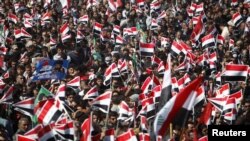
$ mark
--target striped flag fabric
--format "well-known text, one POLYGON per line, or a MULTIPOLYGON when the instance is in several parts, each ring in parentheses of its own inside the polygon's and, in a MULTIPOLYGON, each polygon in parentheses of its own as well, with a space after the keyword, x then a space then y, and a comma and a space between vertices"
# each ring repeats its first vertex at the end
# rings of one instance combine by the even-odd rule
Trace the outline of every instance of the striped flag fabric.
POLYGON ((8 20, 16 24, 18 22, 18 18, 15 14, 11 13, 9 13, 7 19, 8 17, 8 20))
POLYGON ((237 6, 238 4, 238 0, 231 0, 231 6, 237 6))
POLYGON ((61 140, 74 141, 74 132, 75 134, 74 126, 74 122, 72 121, 68 121, 67 123, 63 124, 56 124, 53 128, 53 130, 59 139, 57 140, 61 140))
POLYGON ((204 11, 203 4, 204 3, 200 3, 202 4, 196 5, 196 10, 195 11, 196 13, 200 13, 204 11))
POLYGON ((119 106, 119 112, 118 110, 119 116, 117 119, 123 121, 127 120, 130 116, 131 116, 129 112, 130 112, 129 107, 125 101, 123 101, 119 104, 118 108, 119 106))
POLYGON ((55 99, 48 99, 41 108, 40 110, 36 112, 37 117, 39 122, 45 124, 43 125, 47 125, 53 121, 57 121, 62 115, 62 113, 59 109, 59 105, 56 105, 56 103, 55 99))
POLYGON ((158 110, 165 105, 165 104, 171 97, 172 82, 170 78, 171 78, 171 56, 172 55, 168 54, 167 62, 165 66, 165 70, 163 78, 162 87, 162 89, 160 99, 158 106, 158 110))
POLYGON ((182 46, 175 41, 173 41, 171 47, 171 54, 173 54, 175 56, 179 55, 182 51, 182 46))
POLYGON ((153 125, 154 132, 156 136, 161 135, 159 136, 163 136, 166 132, 169 127, 169 125, 174 119, 178 113, 182 108, 186 109, 188 112, 193 107, 195 96, 196 98, 196 94, 194 92, 195 88, 196 90, 202 82, 203 81, 203 77, 199 77, 194 80, 184 89, 178 94, 171 98, 161 109, 156 115, 155 118, 153 125))
POLYGON ((62 36, 66 35, 69 31, 70 30, 69 27, 68 23, 65 23, 60 27, 59 32, 61 35, 62 36))
POLYGON ((6 55, 6 54, 8 50, 9 49, 3 46, 0 46, 0 54, 2 55, 6 55))
POLYGON ((236 119, 236 113, 237 115, 236 107, 236 103, 235 98, 228 98, 223 108, 223 112, 222 113, 224 117, 224 122, 228 124, 228 125, 232 125, 236 119))
POLYGON ((133 130, 132 129, 128 129, 127 132, 125 132, 122 134, 118 136, 117 135, 116 141, 137 141, 136 135, 135 134, 133 130))
POLYGON ((115 44, 118 45, 123 45, 124 43, 123 42, 123 38, 119 35, 116 36, 115 44))
POLYGON ((80 76, 77 76, 71 80, 68 82, 67 81, 67 86, 75 87, 80 88, 80 76))
POLYGON ((150 137, 149 133, 139 133, 139 141, 150 141, 150 137))
POLYGON ((19 141, 36 141, 36 140, 30 137, 23 135, 19 134, 15 135, 17 136, 16 140, 19 141))
POLYGON ((233 22, 235 27, 238 27, 239 26, 242 21, 243 23, 243 19, 240 13, 238 12, 234 14, 233 13, 232 20, 233 22))
POLYGON ((226 64, 224 73, 222 74, 221 79, 225 81, 246 81, 248 74, 248 67, 250 66, 246 65, 232 64, 226 64))
POLYGON ((32 28, 33 26, 34 25, 30 22, 26 20, 23 22, 23 23, 26 29, 27 28, 32 28))
POLYGON ((157 30, 158 26, 157 21, 156 19, 151 19, 151 24, 150 29, 153 30, 157 30))
POLYGON ((103 139, 103 141, 115 141, 115 136, 114 138, 115 132, 116 131, 112 128, 110 129, 109 129, 105 131, 105 135, 103 139))
POLYGON ((142 56, 149 56, 150 57, 154 55, 154 48, 155 44, 151 43, 144 43, 140 42, 140 46, 139 44, 140 48, 141 57, 142 56))
POLYGON ((20 112, 24 114, 25 115, 32 117, 33 117, 34 113, 34 104, 35 98, 33 97, 31 98, 29 98, 21 101, 14 104, 13 105, 15 108, 15 110, 20 112))
MULTIPOLYGON (((99 96, 99 92, 98 91, 97 86, 92 87, 85 95, 84 95, 83 100, 90 99, 94 99, 99 96)), ((83 96, 83 94, 80 93, 84 93, 82 91, 78 94, 82 96, 83 96)))
POLYGON ((99 35, 101 34, 102 29, 103 25, 97 22, 96 21, 93 27, 93 30, 94 34, 99 35))
POLYGON ((113 27, 113 33, 116 35, 120 35, 120 27, 121 26, 115 25, 113 27))
POLYGON ((198 121, 202 124, 209 125, 211 122, 211 115, 213 107, 213 105, 209 102, 208 102, 205 107, 203 111, 200 116, 200 121, 198 121))
POLYGON ((194 106, 201 102, 202 101, 206 99, 205 94, 205 92, 204 85, 202 85, 194 91, 196 91, 196 96, 194 104, 194 106))
POLYGON ((205 50, 205 48, 210 48, 215 47, 215 40, 214 35, 210 34, 207 35, 202 38, 202 46, 205 50))
POLYGON ((200 138, 199 137, 198 141, 208 141, 208 137, 206 136, 204 136, 200 138))
POLYGON ((230 87, 229 83, 227 83, 223 85, 216 91, 216 97, 224 97, 229 95, 230 93, 230 87))
POLYGON ((10 104, 13 98, 14 86, 10 86, 6 92, 4 92, 4 93, 0 100, 0 103, 10 104))
POLYGON ((158 20, 162 19, 166 17, 166 11, 164 10, 158 15, 157 20, 158 20))
POLYGON ((223 106, 224 106, 227 99, 227 97, 218 98, 214 97, 216 98, 210 98, 206 99, 212 104, 213 104, 213 105, 217 110, 222 111, 223 111, 223 106))
POLYGON ((191 37, 192 40, 197 41, 199 40, 200 36, 204 33, 205 29, 204 24, 203 26, 202 15, 200 15, 198 21, 193 30, 190 37, 191 37))
POLYGON ((142 115, 140 117, 140 121, 141 125, 140 123, 140 128, 142 132, 147 133, 149 128, 148 126, 148 122, 146 117, 142 115))
POLYGON ((92 116, 91 115, 86 119, 85 120, 82 124, 81 127, 82 132, 82 136, 80 140, 81 141, 91 141, 91 137, 92 127, 92 116))
POLYGON ((118 68, 121 74, 125 74, 128 73, 128 68, 126 60, 121 61, 120 59, 118 62, 118 68))
POLYGON ((43 125, 43 129, 42 127, 41 129, 38 133, 38 140, 41 141, 49 141, 47 140, 52 141, 56 141, 55 134, 53 130, 53 125, 49 124, 44 126, 43 125))
POLYGON ((148 120, 152 119, 155 115, 155 109, 156 111, 155 107, 154 98, 152 97, 144 99, 142 101, 142 106, 143 108, 142 109, 146 108, 147 118, 148 120))
POLYGON ((96 98, 94 99, 92 104, 93 108, 95 108, 103 112, 104 113, 108 113, 109 107, 111 100, 112 95, 112 91, 109 90, 100 95, 96 98))
POLYGON ((225 41, 224 37, 219 34, 217 37, 217 43, 222 44, 222 46, 225 42, 225 41))
POLYGON ((114 0, 108 0, 108 7, 112 10, 110 11, 114 11, 112 12, 116 11, 117 8, 114 0))
POLYGON ((140 8, 144 8, 145 2, 145 0, 136 0, 137 6, 140 8))
POLYGON ((104 74, 104 80, 103 84, 106 86, 110 84, 111 84, 112 74, 112 68, 109 66, 106 70, 104 74))
POLYGON ((88 15, 84 15, 78 19, 78 23, 86 23, 84 24, 88 23, 89 18, 88 15))
POLYGON ((70 39, 71 39, 71 34, 65 34, 61 36, 61 41, 64 43, 70 39))

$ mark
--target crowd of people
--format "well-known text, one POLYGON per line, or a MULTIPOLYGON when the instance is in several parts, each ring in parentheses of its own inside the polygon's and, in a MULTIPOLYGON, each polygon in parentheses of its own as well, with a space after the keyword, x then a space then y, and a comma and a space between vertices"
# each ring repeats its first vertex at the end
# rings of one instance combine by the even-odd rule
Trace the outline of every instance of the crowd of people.
POLYGON ((155 0, 116 0, 0 0, 0 77, 0 140, 16 140, 20 137, 44 141, 42 129, 32 138, 26 133, 39 125, 45 128, 49 123, 52 130, 58 131, 53 133, 53 140, 85 140, 87 126, 82 126, 90 116, 92 127, 91 131, 92 140, 105 140, 108 129, 114 129, 114 136, 118 141, 120 136, 129 131, 139 140, 149 140, 141 138, 140 134, 148 134, 151 140, 155 140, 153 125, 154 118, 163 105, 157 105, 156 85, 160 87, 160 101, 164 96, 163 89, 164 77, 169 65, 172 79, 168 78, 172 83, 171 97, 175 96, 198 76, 203 75, 204 98, 189 112, 187 118, 176 119, 185 122, 180 126, 173 122, 165 134, 168 139, 177 141, 184 140, 196 140, 207 135, 207 123, 201 122, 201 116, 209 103, 214 104, 206 98, 215 98, 222 86, 228 85, 228 95, 241 91, 242 97, 236 107, 238 113, 228 122, 225 118, 224 111, 216 107, 211 113, 209 124, 227 124, 250 125, 250 95, 249 70, 244 81, 224 81, 222 76, 227 64, 235 64, 245 66, 250 65, 250 0, 244 0, 155 0), (40 113, 51 100, 55 105, 58 99, 63 109, 57 108, 64 114, 60 118, 45 120, 40 113), (60 124, 52 128, 53 123, 61 121, 65 116, 67 120, 66 125, 71 121, 74 125, 72 137, 58 135, 60 124), (142 101, 152 96, 153 91, 155 109, 153 115, 149 115, 148 109, 143 116, 143 108, 147 107, 150 102, 145 105, 142 101), (105 105, 105 99, 101 95, 108 95, 107 92, 111 92, 110 104, 105 105), (124 118, 121 107, 122 103, 129 108, 124 118), (212 35, 211 40, 207 39, 208 35, 212 35), (142 121, 142 117, 146 117, 146 122, 142 121), (210 47, 207 42, 214 44, 210 47), (147 82, 150 78, 152 85, 147 82), (166 60, 171 56, 170 62, 166 60), (217 81, 221 76, 221 82, 217 81))

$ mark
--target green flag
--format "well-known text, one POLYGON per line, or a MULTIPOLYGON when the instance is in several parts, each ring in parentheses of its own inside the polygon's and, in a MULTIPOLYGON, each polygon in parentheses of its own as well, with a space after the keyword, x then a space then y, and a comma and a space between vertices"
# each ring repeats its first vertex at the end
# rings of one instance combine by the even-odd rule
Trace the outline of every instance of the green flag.
MULTIPOLYGON (((49 97, 52 96, 53 98, 53 94, 47 89, 42 86, 39 91, 37 96, 36 97, 34 104, 34 107, 36 107, 38 103, 44 99, 45 97, 49 97)), ((37 126, 38 121, 36 113, 32 118, 33 128, 36 124, 37 126)))
POLYGON ((38 103, 38 102, 42 101, 44 97, 48 97, 52 96, 53 98, 53 94, 47 89, 42 86, 39 91, 37 96, 36 97, 34 104, 35 107, 38 103))

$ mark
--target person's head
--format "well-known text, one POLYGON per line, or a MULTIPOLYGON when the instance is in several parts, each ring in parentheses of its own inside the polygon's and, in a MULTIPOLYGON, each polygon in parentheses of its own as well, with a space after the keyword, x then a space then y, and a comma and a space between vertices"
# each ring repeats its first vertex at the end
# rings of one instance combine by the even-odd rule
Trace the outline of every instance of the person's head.
POLYGON ((118 114, 115 112, 110 111, 109 116, 109 124, 116 125, 118 114))
POLYGON ((24 84, 25 80, 26 79, 22 76, 24 75, 18 74, 16 77, 16 84, 24 84))
POLYGON ((28 129, 30 123, 29 122, 28 118, 24 117, 23 117, 19 119, 18 124, 18 129, 21 131, 26 132, 28 129))

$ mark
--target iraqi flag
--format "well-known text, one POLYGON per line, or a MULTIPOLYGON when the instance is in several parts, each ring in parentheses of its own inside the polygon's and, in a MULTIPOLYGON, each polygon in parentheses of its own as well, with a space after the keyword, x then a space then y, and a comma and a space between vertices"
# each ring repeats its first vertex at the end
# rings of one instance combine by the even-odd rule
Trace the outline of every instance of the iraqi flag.
POLYGON ((238 0, 231 0, 231 6, 237 6, 238 4, 238 0))
POLYGON ((88 23, 89 18, 88 15, 84 15, 78 19, 78 23, 86 23, 84 24, 88 23))
POLYGON ((150 30, 151 29, 152 30, 156 30, 158 27, 157 20, 156 19, 152 19, 151 22, 150 30))
POLYGON ((109 91, 109 90, 103 93, 103 94, 99 96, 95 99, 94 99, 92 104, 93 108, 95 108, 103 112, 104 113, 108 113, 109 109, 109 107, 111 100, 112 95, 112 91, 109 91))
POLYGON ((68 82, 67 81, 67 86, 73 87, 77 87, 80 88, 80 76, 77 76, 71 80, 68 82))
POLYGON ((9 13, 8 16, 8 20, 16 24, 18 22, 18 18, 15 14, 9 13))
POLYGON ((116 35, 120 35, 120 27, 121 26, 115 25, 113 27, 113 33, 116 35))
POLYGON ((141 56, 149 56, 150 57, 154 55, 154 48, 155 44, 151 43, 144 43, 140 42, 140 48, 141 56))
POLYGON ((103 25, 97 22, 95 22, 93 29, 94 34, 99 35, 101 34, 102 29, 103 25))
POLYGON ((74 132, 75 134, 74 126, 74 122, 72 121, 68 121, 67 123, 63 124, 58 124, 53 127, 53 129, 56 134, 60 140, 74 141, 74 132))
POLYGON ((171 54, 173 54, 175 56, 179 55, 182 51, 182 46, 175 41, 174 40, 171 46, 171 54))
MULTIPOLYGON (((179 113, 179 112, 184 113, 191 110, 193 106, 196 97, 196 93, 193 91, 195 90, 202 84, 203 78, 204 77, 198 77, 193 81, 178 94, 171 98, 162 108, 156 115, 153 126, 154 128, 154 132, 156 136, 160 135, 161 136, 165 135, 170 124, 174 119, 178 119, 177 117, 179 113)), ((185 119, 182 120, 185 122, 185 119)))
POLYGON ((25 115, 32 117, 34 116, 34 97, 30 98, 29 98, 21 101, 14 104, 13 105, 15 108, 15 110, 20 112, 24 114, 25 115))
POLYGON ((221 79, 225 81, 246 81, 248 73, 248 67, 250 66, 246 65, 230 64, 226 64, 224 73, 222 74, 221 79))
POLYGON ((38 112, 36 114, 39 122, 44 124, 45 125, 46 125, 52 122, 52 121, 56 121, 62 116, 62 112, 59 109, 59 105, 56 105, 56 103, 54 99, 48 99, 44 104, 40 110, 38 110, 38 112))
POLYGON ((66 35, 69 31, 69 28, 68 23, 66 23, 61 26, 59 31, 61 35, 62 36, 66 35))
POLYGON ((45 126, 38 132, 38 140, 41 141, 56 141, 55 134, 53 130, 53 124, 49 124, 45 126))
POLYGON ((127 131, 122 134, 118 136, 117 135, 116 141, 137 141, 136 135, 135 134, 133 130, 134 129, 128 129, 127 131))
POLYGON ((158 109, 162 108, 165 104, 171 97, 171 84, 172 86, 171 77, 171 56, 172 55, 168 54, 167 62, 165 66, 165 70, 163 78, 162 88, 160 100, 158 105, 158 109))
POLYGON ((92 116, 91 115, 86 119, 85 120, 82 124, 81 126, 82 134, 80 141, 91 141, 91 137, 92 127, 92 116))
POLYGON ((219 34, 217 37, 217 43, 218 43, 223 45, 225 42, 225 40, 223 36, 219 34))
POLYGON ((233 13, 232 20, 233 22, 235 27, 238 27, 239 26, 242 21, 243 23, 243 19, 240 13, 238 12, 234 14, 233 13))
POLYGON ((0 100, 0 104, 3 103, 10 104, 11 103, 13 98, 14 86, 10 86, 6 92, 4 92, 4 93, 0 100))
POLYGON ((202 38, 202 45, 203 49, 208 48, 216 47, 215 46, 215 40, 214 35, 210 34, 205 36, 202 38))
MULTIPOLYGON (((84 95, 83 99, 83 100, 90 99, 94 99, 99 96, 99 94, 98 90, 96 86, 93 87, 84 95)), ((83 94, 80 93, 84 93, 82 91, 78 94, 82 96, 83 96, 83 94)))
POLYGON ((237 112, 236 109, 236 102, 235 98, 228 98, 223 108, 223 113, 222 113, 224 117, 224 122, 228 124, 228 125, 232 125, 236 119, 237 112))

